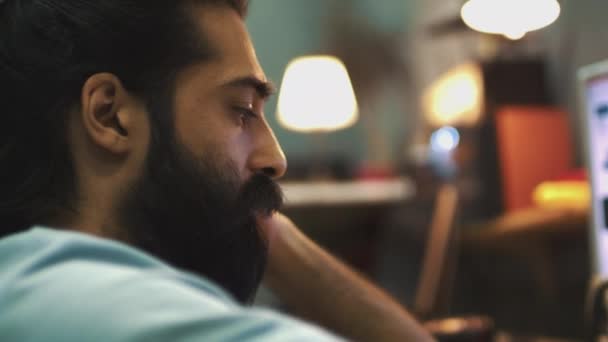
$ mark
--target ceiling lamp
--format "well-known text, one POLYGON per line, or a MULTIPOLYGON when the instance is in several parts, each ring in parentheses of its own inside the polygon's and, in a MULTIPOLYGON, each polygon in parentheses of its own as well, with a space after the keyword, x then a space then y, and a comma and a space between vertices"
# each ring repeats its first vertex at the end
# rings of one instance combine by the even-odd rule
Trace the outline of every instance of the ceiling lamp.
POLYGON ((522 38, 526 33, 546 27, 555 21, 559 17, 561 9, 557 0, 468 0, 462 8, 461 13, 463 21, 470 27, 475 30, 486 33, 495 34, 500 34, 510 39, 515 40, 522 38))

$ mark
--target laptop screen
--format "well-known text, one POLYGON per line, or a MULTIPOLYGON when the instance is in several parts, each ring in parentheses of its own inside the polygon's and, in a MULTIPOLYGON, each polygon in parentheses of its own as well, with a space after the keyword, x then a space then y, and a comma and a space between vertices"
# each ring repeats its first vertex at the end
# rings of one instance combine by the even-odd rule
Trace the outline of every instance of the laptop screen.
POLYGON ((584 136, 586 151, 586 158, 592 189, 592 217, 590 231, 592 258, 592 271, 595 279, 608 279, 608 61, 583 67, 579 72, 579 79, 582 121, 584 128, 584 136))

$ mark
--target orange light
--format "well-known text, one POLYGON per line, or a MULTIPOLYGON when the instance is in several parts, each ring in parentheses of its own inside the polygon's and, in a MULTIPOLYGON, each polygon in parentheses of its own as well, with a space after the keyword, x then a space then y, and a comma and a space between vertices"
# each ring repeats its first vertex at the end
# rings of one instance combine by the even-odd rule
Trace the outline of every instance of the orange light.
POLYGON ((590 208, 591 198, 591 193, 589 183, 584 181, 560 181, 558 182, 545 182, 537 186, 534 192, 533 197, 534 203, 539 207, 551 209, 574 209, 585 210, 590 208))
POLYGON ((469 126, 475 125, 482 117, 483 89, 482 72, 478 66, 474 64, 465 64, 450 71, 429 87, 425 92, 423 96, 423 108, 428 122, 434 126, 458 126, 462 125, 469 126))

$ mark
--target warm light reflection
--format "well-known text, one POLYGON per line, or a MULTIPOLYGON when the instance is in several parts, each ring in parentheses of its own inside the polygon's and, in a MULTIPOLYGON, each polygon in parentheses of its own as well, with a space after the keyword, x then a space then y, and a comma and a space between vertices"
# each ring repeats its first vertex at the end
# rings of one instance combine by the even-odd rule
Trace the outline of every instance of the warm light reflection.
POLYGON ((279 122, 286 128, 297 131, 306 132, 331 131, 346 128, 353 125, 358 120, 358 106, 352 85, 344 64, 337 58, 330 56, 309 56, 297 58, 288 65, 284 75, 278 101, 277 114, 279 122))
POLYGON ((546 182, 537 186, 533 194, 533 199, 537 206, 544 208, 579 209, 585 210, 590 208, 591 194, 589 183, 585 181, 560 181, 558 182, 546 182))
POLYGON ((464 22, 473 29, 481 32, 504 35, 510 39, 516 40, 521 38, 528 32, 540 29, 551 24, 559 17, 561 9, 559 3, 555 0, 470 0, 462 6, 461 14, 464 22))
POLYGON ((480 120, 482 114, 483 88, 482 74, 480 68, 473 64, 467 64, 454 69, 446 74, 427 89, 424 94, 423 99, 423 106, 425 113, 427 119, 431 125, 437 126, 474 125, 480 120))

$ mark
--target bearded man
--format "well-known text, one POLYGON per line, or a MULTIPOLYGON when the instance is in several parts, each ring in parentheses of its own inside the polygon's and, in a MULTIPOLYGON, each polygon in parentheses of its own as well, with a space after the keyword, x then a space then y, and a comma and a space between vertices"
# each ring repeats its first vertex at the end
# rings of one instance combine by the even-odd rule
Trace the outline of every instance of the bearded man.
POLYGON ((334 340, 339 335, 358 340, 422 340, 430 338, 403 308, 310 241, 279 211, 282 197, 275 180, 285 174, 286 159, 263 113, 264 103, 273 91, 259 64, 243 21, 248 3, 241 0, 5 0, 0 3, 0 107, 3 123, 0 128, 0 161, 2 176, 0 191, 0 341, 83 341, 334 340), (247 306, 262 280, 288 305, 323 328, 272 312, 247 306))

